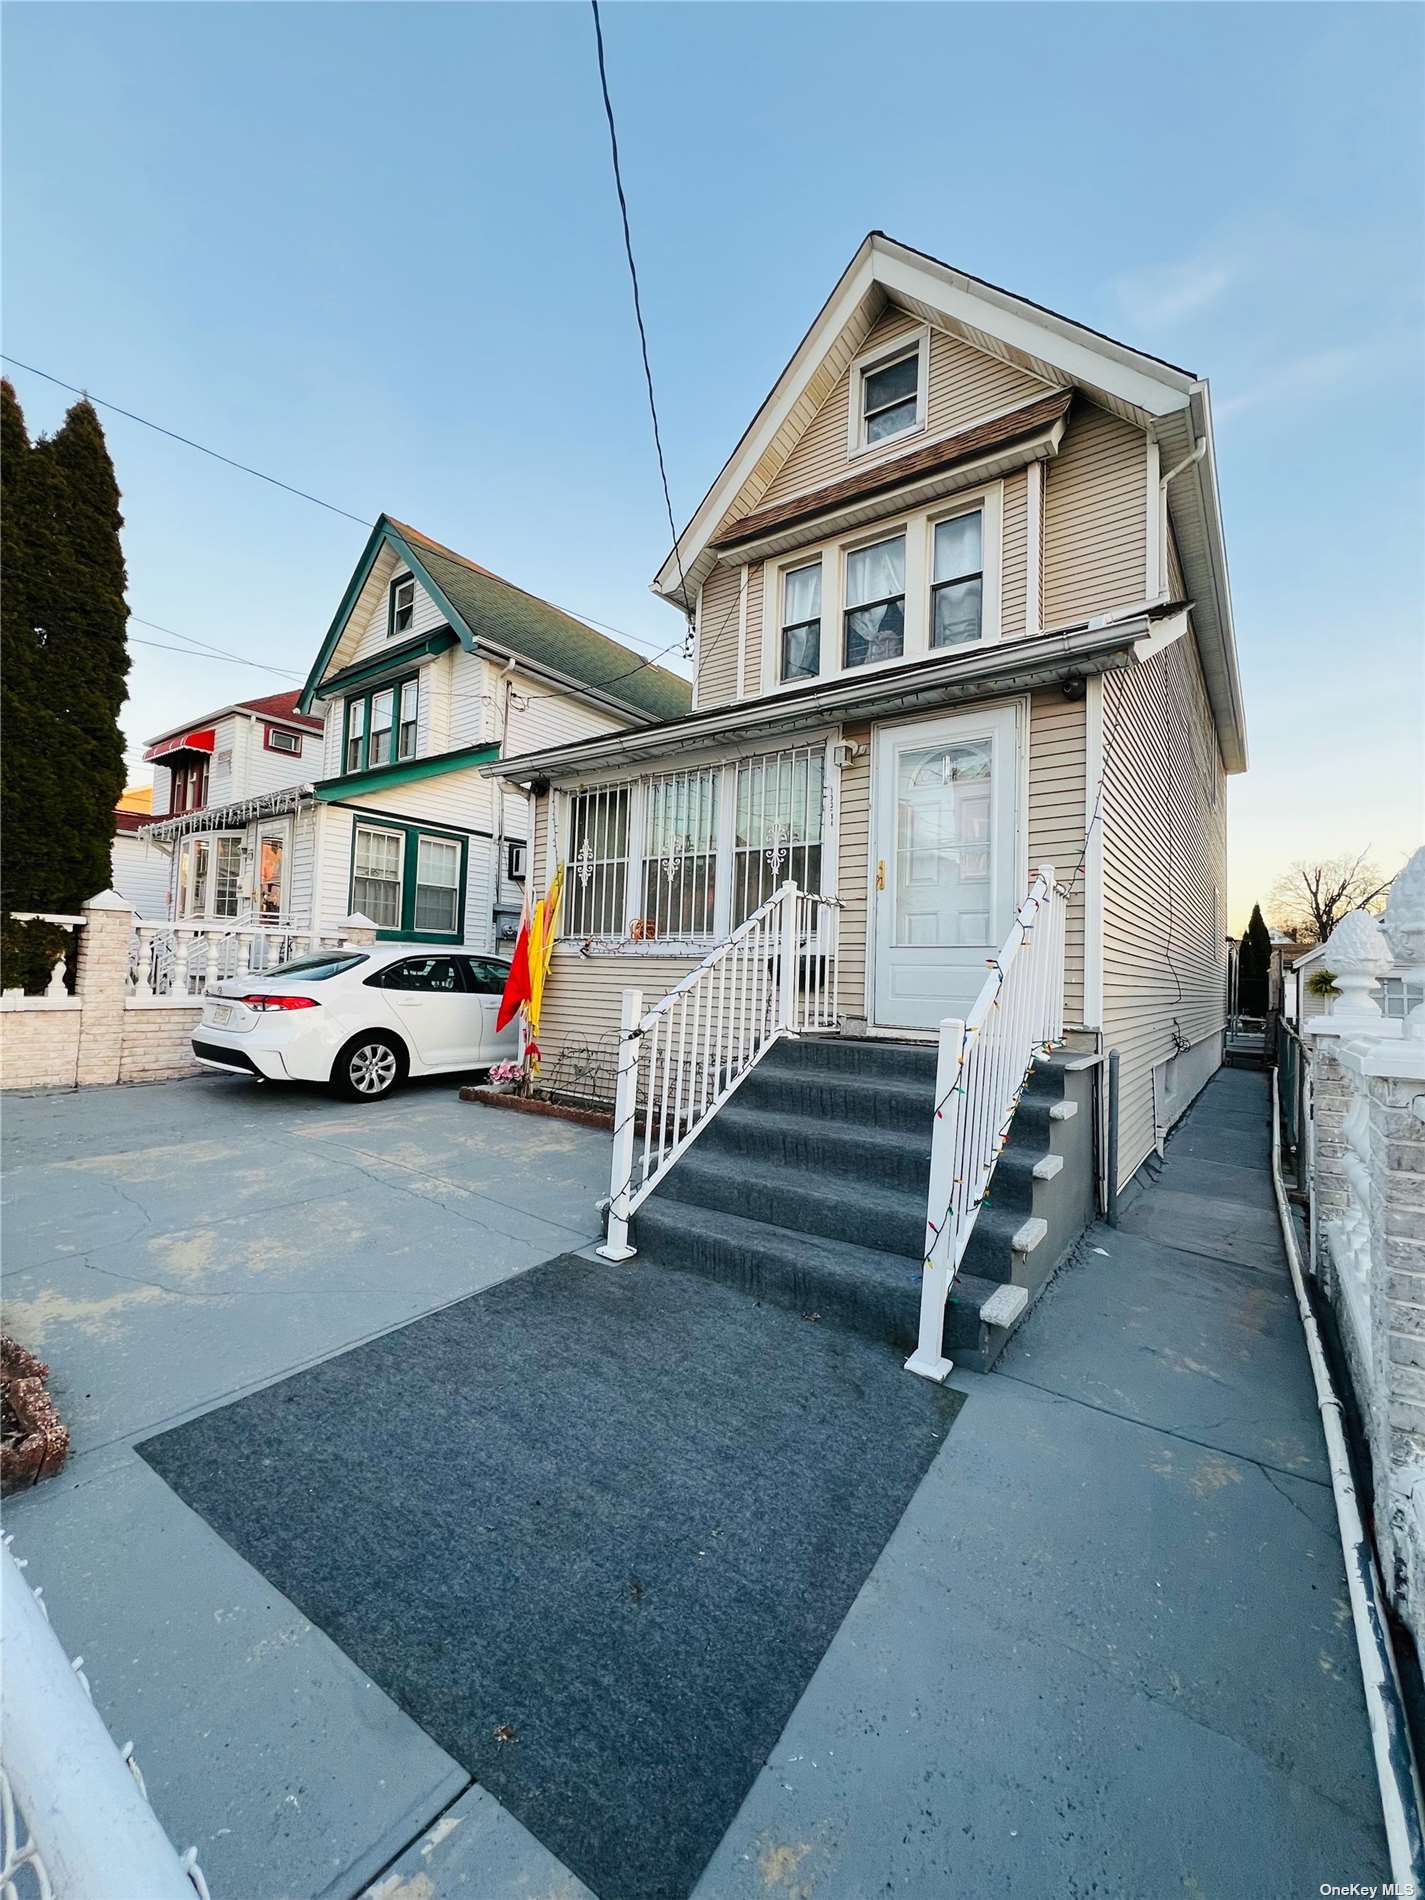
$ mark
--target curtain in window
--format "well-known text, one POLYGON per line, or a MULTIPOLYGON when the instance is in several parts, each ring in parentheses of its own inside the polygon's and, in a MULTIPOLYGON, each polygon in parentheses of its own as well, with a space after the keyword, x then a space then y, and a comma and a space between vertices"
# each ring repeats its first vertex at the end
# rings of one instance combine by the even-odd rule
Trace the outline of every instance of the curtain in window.
POLYGON ((932 599, 931 645, 936 648, 977 642, 981 634, 982 594, 982 517, 978 511, 938 523, 935 530, 932 599))
POLYGON ((629 795, 628 787, 607 787, 577 795, 571 801, 571 832, 569 850, 571 877, 563 935, 574 938, 620 936, 624 934, 627 882, 629 795))
POLYGON ((846 565, 845 663, 849 667, 897 657, 903 652, 904 630, 905 541, 902 535, 850 553, 846 565))
POLYGON ((353 895, 354 909, 371 917, 379 928, 396 929, 400 928, 402 839, 397 834, 357 828, 353 895))
POLYGON ((821 874, 825 757, 821 748, 795 748, 740 761, 737 769, 732 922, 736 928, 788 878, 795 880, 802 891, 821 892, 821 874))
POLYGON ((671 936, 711 935, 713 925, 720 770, 712 769, 660 776, 647 782, 645 797, 645 831, 642 876, 642 936, 647 940, 671 936))
POLYGON ((368 765, 375 766, 389 762, 391 758, 391 747, 394 694, 389 687, 374 695, 371 702, 371 724, 367 760, 368 765))
POLYGON ((414 929, 423 932, 455 933, 458 928, 460 847, 456 842, 422 836, 418 841, 414 920, 414 929))

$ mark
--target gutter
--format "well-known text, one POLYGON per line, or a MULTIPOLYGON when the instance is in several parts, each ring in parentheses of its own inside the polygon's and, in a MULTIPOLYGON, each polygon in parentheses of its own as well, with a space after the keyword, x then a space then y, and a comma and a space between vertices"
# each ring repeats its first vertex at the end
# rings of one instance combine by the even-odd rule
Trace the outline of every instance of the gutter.
POLYGON ((1397 1893, 1420 1893, 1425 1887, 1425 1850, 1421 1822, 1422 1795, 1373 1549, 1363 1527, 1344 1434, 1342 1405, 1333 1385, 1318 1326, 1305 1285, 1300 1256, 1281 1177, 1279 1092, 1277 1072, 1272 1070, 1272 1181, 1282 1235, 1308 1352, 1327 1453, 1393 1879, 1397 1893))
MULTIPOLYGON (((485 775, 524 784, 541 777, 702 744, 714 745, 729 737, 768 735, 825 725, 828 716, 884 718, 894 713, 1044 686, 1130 665, 1140 656, 1139 649, 1160 630, 1164 612, 1156 609, 1136 611, 1118 622, 1099 620, 992 646, 969 662, 962 656, 941 662, 917 660, 895 673, 839 680, 825 685, 710 710, 653 727, 546 749, 483 768, 485 775)), ((1174 603, 1167 611, 1185 621, 1186 608, 1174 603)))

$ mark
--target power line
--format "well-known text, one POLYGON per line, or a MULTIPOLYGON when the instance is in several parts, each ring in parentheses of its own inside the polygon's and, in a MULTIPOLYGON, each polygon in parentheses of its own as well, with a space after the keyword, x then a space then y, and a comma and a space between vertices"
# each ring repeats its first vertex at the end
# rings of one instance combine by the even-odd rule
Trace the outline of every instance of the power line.
POLYGON ((638 278, 633 252, 626 196, 622 179, 619 149, 607 78, 604 45, 598 0, 591 0, 596 39, 597 57, 603 104, 609 132, 613 170, 621 216, 625 249, 630 277, 657 458, 665 505, 688 623, 688 651, 694 634, 692 616, 686 605, 687 588, 682 566, 678 532, 672 506, 659 422, 638 278))
POLYGON ((196 652, 190 647, 178 646, 131 636, 130 643, 150 648, 182 654, 187 657, 237 664, 290 679, 299 679, 305 677, 280 668, 273 667, 264 662, 243 659, 237 656, 205 652, 196 652))
MULTIPOLYGON (((129 617, 132 624, 141 625, 180 641, 197 650, 193 657, 216 657, 255 667, 291 678, 305 679, 305 675, 217 647, 176 630, 146 620, 131 613, 129 617)), ((156 642, 144 641, 135 636, 135 644, 157 646, 156 642)))
POLYGON ((47 372, 0 351, 0 358, 55 385, 221 462, 367 528, 373 524, 346 510, 225 455, 201 443, 65 381, 47 372))
MULTIPOLYGON (((120 415, 239 471, 247 473, 298 498, 304 499, 329 512, 343 517, 369 529, 376 524, 321 498, 214 450, 195 440, 119 405, 94 396, 86 390, 0 351, 0 359, 97 405, 120 415)), ((555 602, 544 601, 550 606, 576 620, 617 635, 620 639, 641 646, 651 646, 652 642, 640 636, 631 635, 621 628, 555 602)), ((607 685, 632 676, 671 652, 683 642, 673 641, 636 665, 599 682, 591 682, 596 686, 607 685)), ((177 633, 176 638, 187 639, 192 637, 177 633)), ((659 461, 662 468, 662 451, 659 443, 659 461)), ((664 479, 665 501, 667 497, 666 475, 664 479)), ((160 628, 156 630, 172 633, 173 630, 160 628)), ((268 668, 275 672, 283 672, 281 668, 268 668)), ((657 431, 657 421, 655 412, 655 436, 657 431)), ((150 642, 135 642, 139 644, 157 644, 150 642)), ((513 588, 516 583, 504 582, 513 588)), ((304 677, 291 673, 290 677, 304 677)), ((652 392, 650 379, 650 402, 652 392)))

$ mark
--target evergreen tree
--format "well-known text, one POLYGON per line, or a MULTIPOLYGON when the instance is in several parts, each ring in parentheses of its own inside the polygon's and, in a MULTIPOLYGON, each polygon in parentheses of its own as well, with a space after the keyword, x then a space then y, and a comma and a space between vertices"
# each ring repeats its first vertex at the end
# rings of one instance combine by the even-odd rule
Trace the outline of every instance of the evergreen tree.
POLYGON ((88 401, 75 405, 55 437, 30 445, 14 391, 3 389, 3 480, 0 484, 0 533, 4 558, 1 789, 3 796, 3 908, 71 911, 109 885, 114 809, 124 784, 124 756, 118 716, 127 695, 126 578, 120 541, 119 491, 97 416, 88 401))
POLYGON ((11 926, 11 909, 71 912, 110 884, 113 811, 126 777, 118 716, 127 695, 126 578, 120 539, 119 491, 97 416, 87 400, 73 407, 55 438, 31 444, 15 393, 8 382, 0 386, 0 542, 4 584, 0 596, 0 890, 6 984, 42 985, 65 937, 48 926, 11 926))
POLYGON ((1259 906, 1254 905, 1247 930, 1241 939, 1238 963, 1238 1007, 1245 1015, 1265 1015, 1268 1004, 1271 946, 1270 935, 1259 906))

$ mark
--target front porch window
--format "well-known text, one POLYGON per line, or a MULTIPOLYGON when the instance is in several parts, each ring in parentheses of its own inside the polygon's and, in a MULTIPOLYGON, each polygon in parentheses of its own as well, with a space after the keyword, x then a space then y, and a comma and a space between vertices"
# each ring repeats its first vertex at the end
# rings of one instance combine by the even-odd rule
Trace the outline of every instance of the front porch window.
POLYGON ((740 761, 737 773, 732 924, 739 925, 790 877, 803 890, 820 892, 821 884, 825 759, 821 749, 800 748, 740 761))
POLYGON ((804 890, 822 893, 827 781, 825 743, 820 741, 726 763, 623 781, 574 793, 568 802, 567 883, 561 934, 567 940, 643 943, 711 941, 737 927, 790 877, 804 890))
POLYGON ((641 922, 646 939, 709 935, 713 931, 720 772, 716 766, 697 771, 667 775, 650 780, 645 787, 645 817, 641 922))

